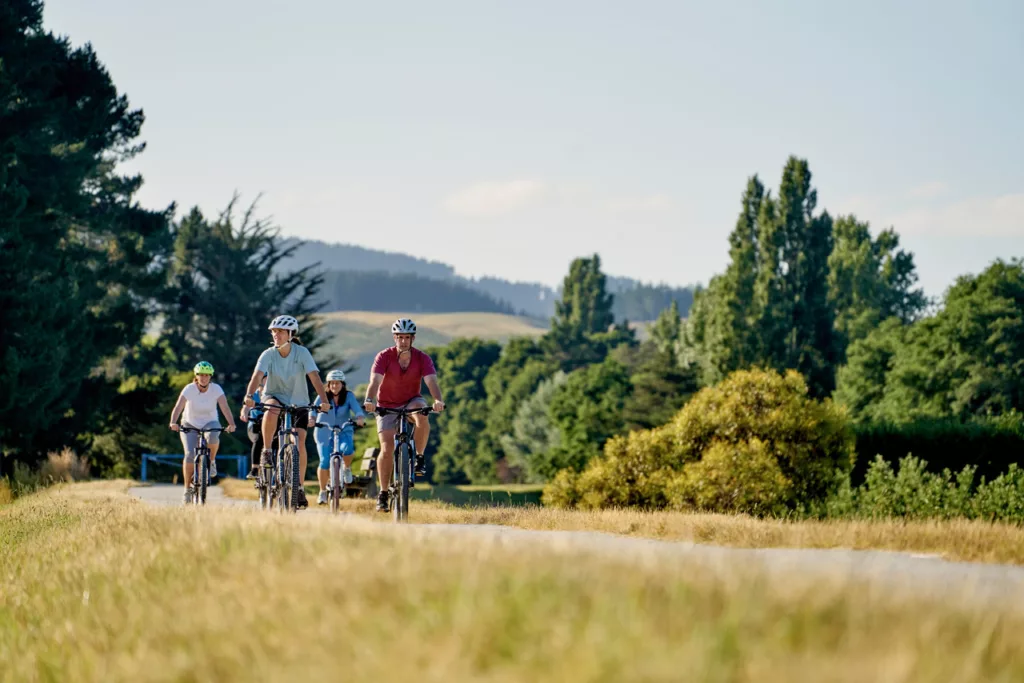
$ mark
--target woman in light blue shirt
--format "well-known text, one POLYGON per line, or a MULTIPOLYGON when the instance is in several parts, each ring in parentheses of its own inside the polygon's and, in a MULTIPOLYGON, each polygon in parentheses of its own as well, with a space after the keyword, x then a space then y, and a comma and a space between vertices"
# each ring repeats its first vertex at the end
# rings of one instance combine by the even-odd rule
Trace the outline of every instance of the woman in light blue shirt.
MULTIPOLYGON (((365 414, 354 394, 347 389, 345 373, 341 370, 335 369, 327 373, 326 384, 329 408, 326 413, 318 413, 316 423, 331 426, 340 426, 353 417, 359 426, 363 426, 365 414)), ((333 430, 320 428, 313 430, 320 458, 318 473, 320 491, 317 504, 322 505, 327 504, 327 495, 325 488, 329 481, 330 458, 333 450, 333 430)), ((339 445, 343 458, 342 478, 345 484, 353 483, 351 464, 354 448, 353 427, 348 425, 339 436, 339 445)), ((319 396, 313 404, 319 406, 321 402, 319 396)))

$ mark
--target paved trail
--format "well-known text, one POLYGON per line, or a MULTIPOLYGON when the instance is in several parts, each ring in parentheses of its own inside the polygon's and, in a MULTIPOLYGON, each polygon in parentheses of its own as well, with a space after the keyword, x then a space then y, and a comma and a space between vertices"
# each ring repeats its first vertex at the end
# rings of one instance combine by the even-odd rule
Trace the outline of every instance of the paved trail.
MULTIPOLYGON (((584 551, 614 556, 704 565, 714 568, 740 565, 763 569, 768 574, 789 577, 799 574, 821 577, 831 581, 848 579, 867 582, 868 587, 899 590, 927 597, 1000 603, 1024 614, 1024 568, 1019 566, 946 561, 932 556, 880 551, 857 551, 845 549, 746 549, 628 537, 596 532, 527 530, 495 525, 443 524, 421 524, 404 527, 410 532, 435 539, 446 536, 456 542, 467 535, 509 545, 543 543, 555 551, 570 553, 584 551)), ((159 485, 133 488, 128 493, 154 505, 182 505, 181 486, 159 485)), ((256 502, 227 498, 217 486, 208 492, 208 505, 256 508, 256 502)), ((327 514, 315 506, 298 514, 327 514)))

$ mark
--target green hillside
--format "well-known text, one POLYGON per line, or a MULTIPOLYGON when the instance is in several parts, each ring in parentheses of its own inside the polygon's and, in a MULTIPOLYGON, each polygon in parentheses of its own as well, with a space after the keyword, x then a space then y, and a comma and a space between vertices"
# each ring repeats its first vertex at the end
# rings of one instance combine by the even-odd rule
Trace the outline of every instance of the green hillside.
MULTIPOLYGON (((390 332, 390 324, 397 318, 407 314, 360 311, 342 311, 320 314, 325 323, 326 349, 344 358, 346 365, 356 365, 351 386, 367 381, 370 366, 376 353, 393 343, 390 332)), ((474 313, 421 314, 414 316, 418 329, 416 344, 420 348, 445 344, 458 337, 475 337, 503 342, 513 336, 539 336, 547 330, 533 320, 525 317, 493 313, 474 313)))

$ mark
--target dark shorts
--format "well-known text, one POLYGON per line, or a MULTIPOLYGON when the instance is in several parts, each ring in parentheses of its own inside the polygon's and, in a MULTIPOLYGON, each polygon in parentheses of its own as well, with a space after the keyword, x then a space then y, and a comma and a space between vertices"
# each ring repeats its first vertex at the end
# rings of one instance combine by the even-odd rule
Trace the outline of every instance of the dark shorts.
MULTIPOLYGON (((292 415, 292 427, 296 429, 303 429, 305 430, 309 428, 309 409, 303 409, 292 415)), ((280 420, 283 420, 285 414, 278 412, 279 418, 278 429, 280 429, 280 420)), ((276 397, 268 396, 268 399, 276 397)))

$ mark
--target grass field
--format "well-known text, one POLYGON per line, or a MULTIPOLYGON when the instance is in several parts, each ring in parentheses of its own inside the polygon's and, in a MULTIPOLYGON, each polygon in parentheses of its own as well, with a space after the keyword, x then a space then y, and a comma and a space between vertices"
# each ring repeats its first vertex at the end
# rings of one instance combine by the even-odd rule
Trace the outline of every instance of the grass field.
POLYGON ((325 323, 326 349, 341 356, 346 362, 357 365, 355 385, 366 380, 374 355, 383 348, 393 344, 390 333, 390 324, 398 317, 410 316, 416 321, 418 330, 416 345, 421 348, 446 344, 457 337, 475 337, 502 342, 513 336, 539 336, 547 330, 528 318, 494 313, 464 313, 430 314, 390 313, 355 311, 343 311, 320 314, 325 323))
POLYGON ((622 557, 557 547, 543 543, 497 543, 473 534, 443 545, 415 527, 372 523, 358 516, 335 520, 325 515, 279 516, 225 508, 199 510, 149 507, 124 495, 125 482, 62 486, 0 506, 0 681, 266 681, 289 680, 544 681, 1015 681, 1024 679, 1024 651, 1018 646, 1023 620, 1012 600, 980 610, 951 593, 938 603, 852 582, 845 574, 816 579, 765 574, 749 566, 711 567, 659 560, 645 551, 622 557))
MULTIPOLYGON (((740 515, 701 514, 665 511, 615 510, 593 511, 561 510, 536 506, 540 491, 534 486, 512 487, 437 487, 440 493, 432 494, 418 485, 413 497, 419 502, 409 507, 412 522, 472 524, 494 524, 537 530, 596 531, 621 535, 749 548, 785 547, 790 548, 836 548, 885 550, 930 554, 951 560, 1024 564, 1024 528, 1015 525, 971 520, 927 521, 884 520, 870 521, 798 521, 757 519, 740 515)), ((251 483, 226 478, 220 484, 228 496, 256 499, 251 483)), ((355 499, 342 501, 347 511, 380 518, 374 510, 373 501, 355 499)), ((306 490, 315 494, 317 485, 308 481, 306 490)))

